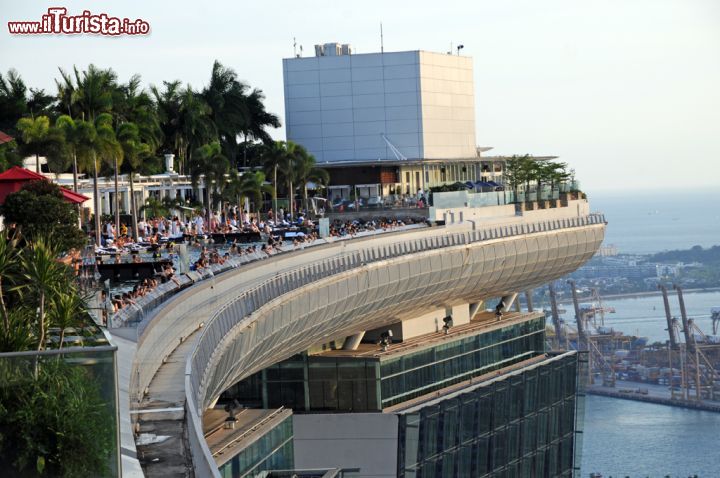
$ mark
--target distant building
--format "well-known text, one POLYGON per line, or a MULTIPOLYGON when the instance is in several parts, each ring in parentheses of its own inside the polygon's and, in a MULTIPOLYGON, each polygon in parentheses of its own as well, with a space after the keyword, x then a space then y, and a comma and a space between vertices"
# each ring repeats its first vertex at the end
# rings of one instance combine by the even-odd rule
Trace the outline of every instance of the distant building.
POLYGON ((331 43, 315 47, 316 56, 283 59, 287 139, 304 146, 331 175, 330 196, 347 198, 352 194, 365 197, 413 195, 430 187, 457 182, 498 181, 502 178, 504 158, 481 157, 481 153, 491 149, 476 147, 475 124, 475 103, 472 58, 424 51, 353 54, 351 46, 331 43))
POLYGON ((597 255, 597 256, 604 257, 610 257, 617 256, 619 252, 617 246, 613 244, 606 244, 608 245, 604 245, 598 250, 597 255))

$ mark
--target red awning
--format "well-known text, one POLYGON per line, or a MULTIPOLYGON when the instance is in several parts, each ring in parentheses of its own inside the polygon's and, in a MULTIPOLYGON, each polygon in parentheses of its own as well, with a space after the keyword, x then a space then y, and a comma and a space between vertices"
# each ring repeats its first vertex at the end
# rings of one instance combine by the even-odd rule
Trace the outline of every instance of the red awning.
POLYGON ((2 173, 0 173, 0 181, 17 181, 40 180, 38 179, 46 180, 47 178, 42 175, 21 167, 14 166, 2 173))
MULTIPOLYGON (((23 184, 27 182, 39 180, 48 180, 46 177, 24 168, 15 166, 0 174, 0 204, 4 203, 5 197, 9 194, 20 190, 23 184)), ((90 198, 81 194, 72 191, 63 187, 59 187, 64 199, 69 202, 75 204, 80 204, 90 199, 90 198)))
POLYGON ((61 187, 61 191, 65 200, 71 203, 76 204, 81 204, 86 201, 90 199, 90 198, 81 194, 75 192, 71 190, 61 187))
POLYGON ((7 142, 13 141, 14 138, 1 131, 0 132, 0 144, 9 143, 7 142))

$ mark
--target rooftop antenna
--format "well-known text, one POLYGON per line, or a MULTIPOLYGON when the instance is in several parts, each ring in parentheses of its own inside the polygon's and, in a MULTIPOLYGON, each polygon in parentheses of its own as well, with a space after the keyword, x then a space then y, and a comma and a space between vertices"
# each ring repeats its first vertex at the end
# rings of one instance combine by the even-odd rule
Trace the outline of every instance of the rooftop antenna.
POLYGON ((303 53, 303 46, 301 45, 299 46, 300 52, 299 57, 302 57, 303 53))
POLYGON ((383 32, 382 21, 380 24, 380 31, 381 49, 381 53, 384 53, 384 43, 383 32))
POLYGON ((451 41, 450 46, 450 48, 448 52, 447 53, 448 55, 452 55, 453 49, 453 44, 451 41))
POLYGON ((297 38, 293 37, 293 41, 294 57, 298 57, 297 50, 297 46, 296 39, 297 38))

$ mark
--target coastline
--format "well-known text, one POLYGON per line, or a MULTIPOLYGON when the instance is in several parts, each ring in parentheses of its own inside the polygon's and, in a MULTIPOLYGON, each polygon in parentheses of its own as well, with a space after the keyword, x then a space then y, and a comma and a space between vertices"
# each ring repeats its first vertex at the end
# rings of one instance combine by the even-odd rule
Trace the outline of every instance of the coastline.
MULTIPOLYGON (((605 300, 635 298, 656 296, 660 296, 662 295, 660 291, 647 291, 645 292, 640 292, 616 294, 603 295, 601 299, 605 300)), ((706 288, 683 289, 683 294, 692 293, 715 292, 720 291, 720 287, 710 287, 706 288)), ((572 303, 572 299, 563 299, 558 301, 559 304, 567 304, 572 303)), ((591 297, 579 297, 578 300, 583 301, 591 300, 591 297)))
POLYGON ((691 401, 678 400, 650 395, 643 395, 632 393, 620 393, 616 391, 588 387, 586 393, 590 395, 596 395, 619 399, 636 401, 676 407, 720 413, 720 406, 712 403, 691 401))

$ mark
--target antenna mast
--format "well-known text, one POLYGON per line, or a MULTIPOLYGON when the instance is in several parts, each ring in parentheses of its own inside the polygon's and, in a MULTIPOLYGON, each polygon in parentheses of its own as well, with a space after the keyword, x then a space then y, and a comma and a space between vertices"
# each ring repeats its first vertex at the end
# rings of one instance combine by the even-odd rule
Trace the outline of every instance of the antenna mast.
POLYGON ((297 52, 297 46, 296 39, 297 38, 293 37, 293 46, 294 52, 293 56, 296 57, 298 57, 297 52))
POLYGON ((384 53, 384 43, 383 32, 382 21, 380 24, 380 31, 381 49, 381 53, 384 53))

